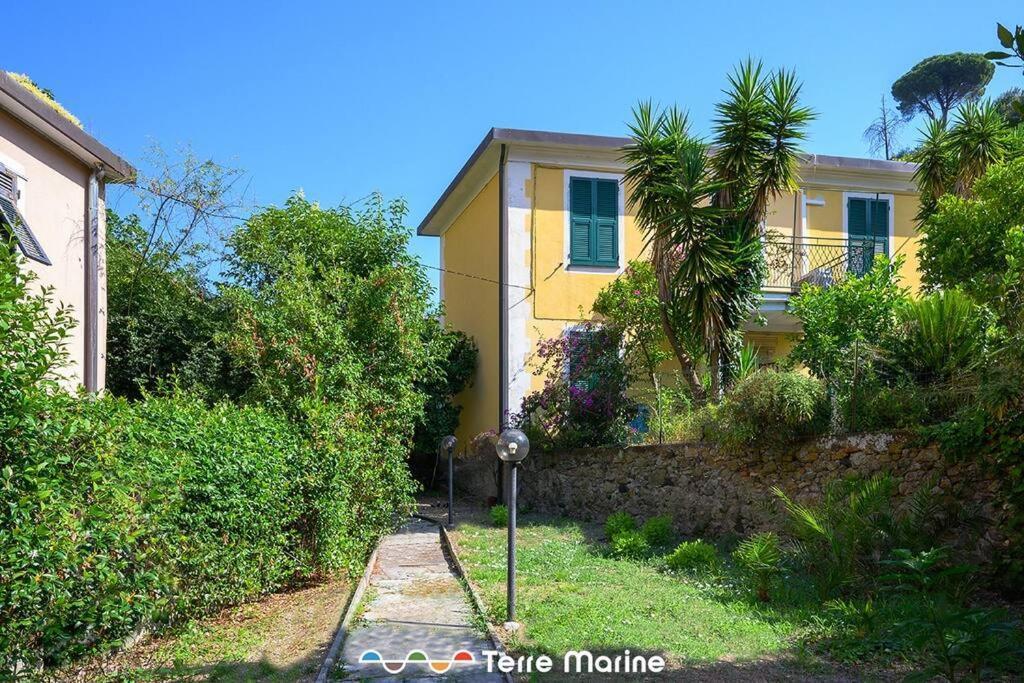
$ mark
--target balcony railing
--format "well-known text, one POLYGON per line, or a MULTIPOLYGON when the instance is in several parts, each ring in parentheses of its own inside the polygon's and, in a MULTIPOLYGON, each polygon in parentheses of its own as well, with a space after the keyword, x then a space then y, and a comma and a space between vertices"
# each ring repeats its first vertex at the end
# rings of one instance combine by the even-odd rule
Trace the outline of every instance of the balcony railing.
POLYGON ((870 270, 875 254, 884 253, 884 243, 872 239, 808 238, 766 237, 763 244, 768 271, 764 289, 780 291, 797 291, 804 282, 827 287, 851 274, 858 275, 870 270))

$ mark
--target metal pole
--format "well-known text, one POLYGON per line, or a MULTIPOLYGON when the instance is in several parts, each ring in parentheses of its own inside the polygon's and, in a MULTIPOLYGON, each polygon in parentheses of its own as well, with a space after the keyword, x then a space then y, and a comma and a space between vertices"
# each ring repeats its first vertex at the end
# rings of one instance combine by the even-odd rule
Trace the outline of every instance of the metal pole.
POLYGON ((515 557, 516 549, 515 537, 516 533, 516 516, 517 462, 509 462, 508 467, 508 528, 507 551, 507 621, 515 623, 515 579, 516 561, 515 557))
POLYGON ((448 526, 453 527, 453 456, 452 449, 448 449, 448 526))

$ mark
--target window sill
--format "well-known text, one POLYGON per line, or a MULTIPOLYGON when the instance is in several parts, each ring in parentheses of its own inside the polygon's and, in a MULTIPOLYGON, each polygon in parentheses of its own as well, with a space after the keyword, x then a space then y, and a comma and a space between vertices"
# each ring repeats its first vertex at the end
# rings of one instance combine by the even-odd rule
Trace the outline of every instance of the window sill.
POLYGON ((570 263, 566 268, 567 272, 602 274, 613 274, 621 270, 621 265, 617 264, 611 265, 594 265, 574 264, 570 263))

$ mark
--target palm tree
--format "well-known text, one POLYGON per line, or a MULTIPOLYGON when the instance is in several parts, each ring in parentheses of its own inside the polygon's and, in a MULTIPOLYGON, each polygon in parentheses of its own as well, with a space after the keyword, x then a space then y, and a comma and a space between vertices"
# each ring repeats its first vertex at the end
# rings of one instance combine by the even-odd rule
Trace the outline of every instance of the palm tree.
POLYGON ((696 399, 706 398, 696 371, 700 355, 710 372, 710 399, 720 400, 724 384, 730 380, 741 345, 740 329, 757 307, 764 273, 761 240, 767 208, 776 195, 797 189, 798 144, 813 113, 799 104, 800 86, 793 73, 782 71, 766 77, 760 64, 748 60, 730 77, 726 100, 718 105, 713 139, 709 143, 690 135, 687 116, 674 107, 656 112, 650 103, 641 103, 634 111, 634 122, 630 125, 632 141, 623 151, 631 204, 635 207, 639 226, 644 231, 658 278, 663 326, 688 384, 696 399))
POLYGON ((922 132, 924 139, 912 158, 919 164, 915 177, 921 192, 922 209, 919 218, 924 218, 932 212, 939 197, 948 192, 967 199, 971 196, 975 181, 983 175, 989 166, 1002 161, 1014 151, 1013 139, 1015 134, 994 105, 987 101, 981 104, 972 102, 963 105, 957 110, 952 128, 948 128, 939 121, 930 121, 922 132))

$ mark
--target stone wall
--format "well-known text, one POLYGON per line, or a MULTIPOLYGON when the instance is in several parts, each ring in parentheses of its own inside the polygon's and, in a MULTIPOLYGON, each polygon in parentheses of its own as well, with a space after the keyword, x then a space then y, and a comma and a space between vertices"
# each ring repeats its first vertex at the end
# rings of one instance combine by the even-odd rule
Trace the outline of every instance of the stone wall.
MULTIPOLYGON (((976 550, 981 559, 1000 539, 993 529, 1001 511, 995 501, 996 482, 982 475, 976 465, 948 462, 934 446, 915 445, 906 437, 888 434, 867 434, 820 439, 785 452, 727 452, 705 442, 619 448, 595 448, 556 453, 531 453, 520 468, 520 508, 599 522, 615 511, 624 510, 642 519, 657 515, 670 515, 678 531, 686 535, 718 537, 780 527, 783 518, 770 489, 776 485, 798 501, 814 501, 829 481, 854 474, 865 476, 887 471, 899 481, 898 506, 926 485, 959 509, 977 512, 979 533, 962 529, 958 541, 976 550)), ((464 488, 483 498, 495 495, 492 459, 484 457, 463 462, 458 473, 464 488)))

